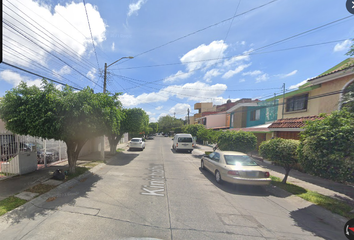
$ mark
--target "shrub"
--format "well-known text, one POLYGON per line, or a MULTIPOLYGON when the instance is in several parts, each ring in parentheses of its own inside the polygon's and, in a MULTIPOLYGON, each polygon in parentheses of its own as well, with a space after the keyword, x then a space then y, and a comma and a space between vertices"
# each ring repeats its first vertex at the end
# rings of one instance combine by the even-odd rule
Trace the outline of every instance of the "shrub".
POLYGON ((252 133, 251 132, 237 131, 227 131, 223 132, 220 132, 218 138, 217 143, 220 150, 229 151, 237 151, 245 153, 248 153, 255 149, 257 144, 257 140, 256 136, 252 133))
POLYGON ((277 138, 262 142, 259 148, 260 155, 264 158, 266 158, 281 166, 285 168, 285 174, 284 178, 282 182, 286 183, 290 170, 296 165, 298 161, 297 154, 297 149, 299 145, 299 141, 297 140, 277 138))
POLYGON ((299 160, 305 171, 314 175, 340 182, 348 181, 349 182, 354 182, 354 114, 344 110, 334 112, 330 115, 323 115, 324 119, 315 121, 307 122, 301 135, 301 142, 298 150, 299 160))

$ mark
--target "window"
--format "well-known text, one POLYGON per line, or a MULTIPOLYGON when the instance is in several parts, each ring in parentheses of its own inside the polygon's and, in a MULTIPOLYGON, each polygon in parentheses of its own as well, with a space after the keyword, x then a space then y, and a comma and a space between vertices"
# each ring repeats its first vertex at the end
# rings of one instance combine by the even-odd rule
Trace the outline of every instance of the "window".
POLYGON ((286 112, 298 111, 302 110, 306 110, 307 108, 308 98, 308 94, 304 94, 304 95, 297 96, 290 98, 289 97, 286 101, 286 112))
POLYGON ((258 164, 251 159, 251 158, 246 155, 225 155, 224 157, 227 165, 245 166, 257 166, 258 164))
POLYGON ((217 162, 218 162, 220 158, 220 154, 219 153, 215 153, 212 158, 212 160, 216 161, 217 162))
POLYGON ((251 111, 250 117, 250 121, 256 121, 260 119, 260 109, 255 110, 251 111))
POLYGON ((192 142, 192 138, 190 137, 179 137, 178 140, 178 142, 192 142))

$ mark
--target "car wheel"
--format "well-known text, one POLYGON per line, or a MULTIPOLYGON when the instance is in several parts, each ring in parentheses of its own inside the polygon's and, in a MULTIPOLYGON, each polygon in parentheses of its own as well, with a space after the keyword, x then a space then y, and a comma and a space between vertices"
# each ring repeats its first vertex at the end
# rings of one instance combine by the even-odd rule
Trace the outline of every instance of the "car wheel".
POLYGON ((205 161, 201 160, 201 169, 204 170, 205 170, 204 162, 205 161))
POLYGON ((216 182, 220 184, 221 182, 222 184, 222 180, 220 172, 217 170, 215 172, 215 178, 216 182))

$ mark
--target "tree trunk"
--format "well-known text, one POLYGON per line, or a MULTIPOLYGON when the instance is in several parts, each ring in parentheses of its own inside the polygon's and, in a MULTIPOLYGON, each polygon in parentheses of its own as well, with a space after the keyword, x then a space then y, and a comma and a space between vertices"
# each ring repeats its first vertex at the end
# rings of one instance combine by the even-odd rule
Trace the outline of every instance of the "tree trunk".
POLYGON ((282 181, 282 183, 286 183, 287 181, 288 176, 291 169, 292 168, 285 168, 285 172, 286 170, 284 178, 282 181))
POLYGON ((110 147, 110 154, 113 155, 116 153, 116 150, 118 143, 120 140, 123 134, 119 134, 121 135, 112 135, 108 136, 109 143, 110 147))
POLYGON ((71 174, 75 173, 76 169, 76 164, 78 157, 79 154, 82 148, 86 142, 88 140, 84 140, 79 142, 72 141, 68 141, 66 142, 67 148, 67 152, 69 167, 69 171, 71 174))

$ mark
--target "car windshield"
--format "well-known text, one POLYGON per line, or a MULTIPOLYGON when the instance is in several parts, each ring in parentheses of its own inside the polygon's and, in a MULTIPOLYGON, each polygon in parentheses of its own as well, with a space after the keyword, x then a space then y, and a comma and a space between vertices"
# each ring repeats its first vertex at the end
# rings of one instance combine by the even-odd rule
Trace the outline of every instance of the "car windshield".
POLYGON ((255 162, 249 157, 245 155, 225 155, 224 157, 227 165, 245 166, 256 166, 259 165, 255 162))
POLYGON ((131 142, 140 142, 142 140, 138 139, 132 139, 131 142))

